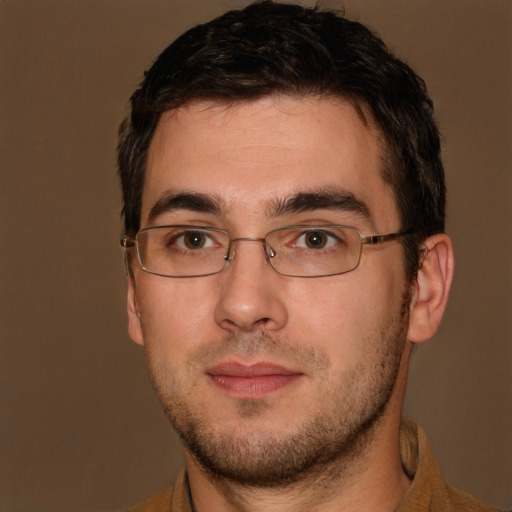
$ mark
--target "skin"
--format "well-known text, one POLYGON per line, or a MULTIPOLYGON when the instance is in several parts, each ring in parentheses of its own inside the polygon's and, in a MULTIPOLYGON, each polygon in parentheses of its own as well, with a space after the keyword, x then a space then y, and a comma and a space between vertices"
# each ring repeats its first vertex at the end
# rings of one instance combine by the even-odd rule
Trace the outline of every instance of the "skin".
MULTIPOLYGON (((410 483, 402 471, 397 443, 411 342, 422 342, 434 333, 444 311, 453 268, 451 244, 444 234, 426 241, 424 259, 416 283, 405 283, 402 245, 396 242, 364 248, 359 268, 347 274, 310 279, 281 276, 272 269, 259 242, 236 241, 234 258, 219 275, 180 279, 150 275, 134 265, 128 288, 128 328, 133 340, 144 346, 153 382, 166 413, 184 440, 187 468, 196 511, 394 510, 405 494, 410 483)), ((150 148, 142 202, 141 225, 194 224, 225 229, 234 237, 262 237, 273 228, 302 223, 334 223, 355 226, 364 235, 394 233, 401 229, 392 189, 381 179, 379 135, 348 103, 330 98, 297 99, 279 96, 226 107, 212 102, 194 102, 162 116, 150 148), (364 214, 351 208, 309 208, 305 211, 276 212, 275 204, 299 193, 327 190, 351 196, 365 206, 364 214), (193 206, 154 209, 166 196, 185 193, 203 194, 217 201, 217 211, 203 211, 193 206)))

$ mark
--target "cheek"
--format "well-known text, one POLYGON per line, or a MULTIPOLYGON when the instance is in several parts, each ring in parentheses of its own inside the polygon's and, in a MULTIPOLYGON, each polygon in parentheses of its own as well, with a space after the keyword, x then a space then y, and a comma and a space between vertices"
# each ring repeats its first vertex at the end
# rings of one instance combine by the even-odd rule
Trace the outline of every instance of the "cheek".
POLYGON ((213 317, 213 308, 215 303, 211 286, 207 286, 200 280, 175 280, 167 279, 156 276, 146 275, 138 283, 137 293, 146 343, 171 346, 178 345, 175 349, 185 348, 200 342, 211 335, 211 328, 213 317))
POLYGON ((364 344, 379 338, 383 327, 389 323, 390 319, 395 318, 401 307, 404 288, 402 279, 389 273, 382 273, 378 279, 369 272, 367 268, 347 274, 330 278, 307 281, 303 282, 304 287, 289 295, 294 298, 288 302, 290 318, 295 319, 294 329, 307 343, 322 344, 324 349, 334 355, 344 357, 360 350, 364 344), (365 279, 359 279, 363 274, 365 279))
POLYGON ((366 325, 363 316, 367 305, 361 296, 348 280, 341 280, 349 275, 336 278, 328 278, 320 280, 303 282, 304 288, 298 293, 292 294, 293 299, 289 301, 289 312, 290 318, 296 321, 289 326, 303 339, 303 342, 318 346, 327 352, 333 355, 339 352, 347 353, 351 351, 351 347, 359 336, 360 327, 366 325))

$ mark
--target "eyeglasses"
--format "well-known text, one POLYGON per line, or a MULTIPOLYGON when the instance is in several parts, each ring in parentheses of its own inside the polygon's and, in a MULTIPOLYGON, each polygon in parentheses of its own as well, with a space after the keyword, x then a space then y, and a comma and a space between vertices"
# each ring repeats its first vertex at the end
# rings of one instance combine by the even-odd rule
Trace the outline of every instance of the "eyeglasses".
POLYGON ((276 272, 285 276, 300 277, 320 277, 346 273, 358 268, 363 244, 373 245, 394 240, 413 232, 409 230, 385 235, 364 236, 354 227, 339 225, 299 225, 284 227, 271 231, 263 238, 231 237, 227 231, 213 228, 191 225, 167 225, 142 228, 133 239, 125 235, 121 239, 121 244, 125 249, 135 247, 137 258, 142 269, 149 273, 167 277, 195 277, 212 275, 221 272, 235 256, 235 242, 262 242, 267 260, 276 272))

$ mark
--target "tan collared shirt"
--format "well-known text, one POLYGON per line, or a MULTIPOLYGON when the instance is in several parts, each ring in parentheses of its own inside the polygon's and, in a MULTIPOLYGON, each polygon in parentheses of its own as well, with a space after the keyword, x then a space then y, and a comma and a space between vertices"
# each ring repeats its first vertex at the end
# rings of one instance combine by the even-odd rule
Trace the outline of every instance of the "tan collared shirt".
MULTIPOLYGON (((395 512, 494 512, 498 510, 484 504, 469 494, 455 489, 443 482, 424 431, 416 423, 404 419, 401 426, 400 437, 400 447, 402 464, 406 472, 413 480, 411 485, 403 501, 395 512)), ((140 505, 128 512, 192 512, 189 499, 189 491, 185 468, 179 474, 173 487, 168 488, 158 493, 140 505)))

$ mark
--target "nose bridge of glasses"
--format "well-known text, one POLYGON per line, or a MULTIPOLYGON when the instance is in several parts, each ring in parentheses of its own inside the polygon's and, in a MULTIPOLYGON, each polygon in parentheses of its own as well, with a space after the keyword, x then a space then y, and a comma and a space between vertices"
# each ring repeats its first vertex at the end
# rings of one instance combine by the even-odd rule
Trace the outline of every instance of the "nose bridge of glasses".
POLYGON ((265 254, 267 260, 275 256, 275 252, 273 250, 268 244, 265 238, 251 237, 237 237, 231 239, 228 251, 225 257, 226 261, 232 261, 235 256, 235 243, 240 242, 257 242, 262 243, 265 254))

